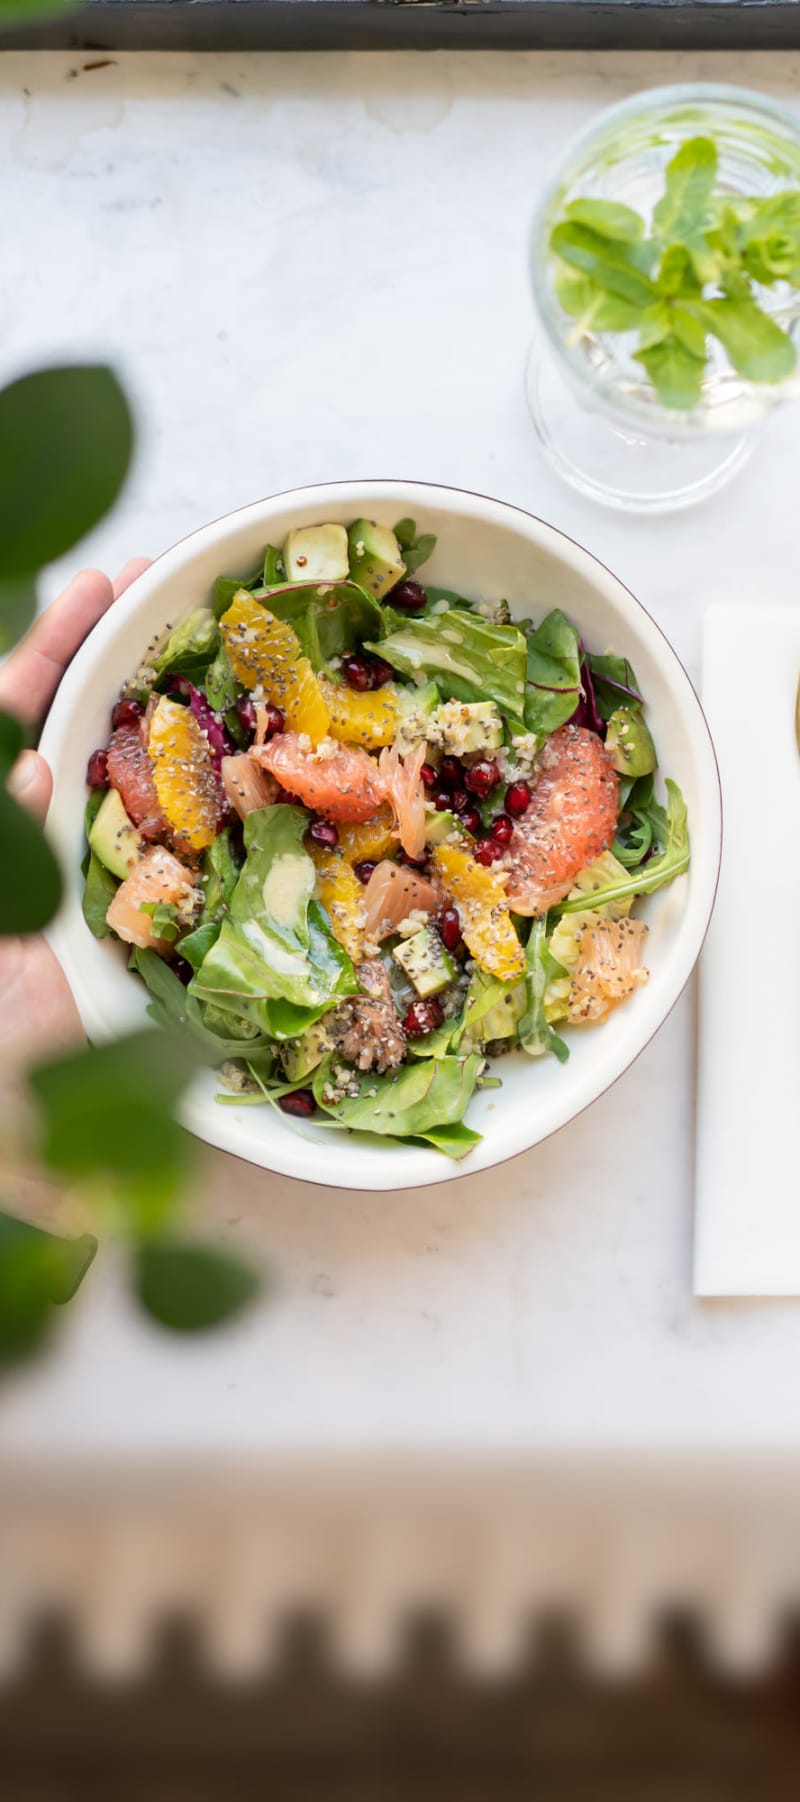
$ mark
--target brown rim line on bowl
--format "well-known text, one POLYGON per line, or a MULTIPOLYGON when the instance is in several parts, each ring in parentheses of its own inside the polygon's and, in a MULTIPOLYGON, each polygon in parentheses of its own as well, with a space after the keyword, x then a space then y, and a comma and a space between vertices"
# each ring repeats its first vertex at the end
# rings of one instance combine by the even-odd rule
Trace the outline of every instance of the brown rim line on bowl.
POLYGON ((687 874, 646 900, 650 981, 602 1027, 571 1030, 568 1064, 511 1053, 498 1066, 502 1088, 479 1092, 470 1104, 466 1122, 484 1135, 481 1143, 458 1165, 434 1152, 390 1142, 377 1147, 349 1133, 296 1123, 271 1108, 218 1106, 215 1072, 201 1074, 186 1098, 182 1118, 196 1136, 260 1167, 328 1187, 393 1191, 443 1182, 486 1170, 536 1145, 572 1120, 612 1085, 647 1045, 680 996, 698 958, 713 909, 721 854, 721 797, 715 755, 702 708, 688 675, 660 628, 620 580, 577 542, 514 505, 446 486, 387 480, 322 484, 277 494, 213 521, 163 553, 101 620, 63 678, 40 744, 55 776, 48 829, 65 871, 66 901, 48 936, 72 986, 87 1033, 96 1042, 146 1022, 147 993, 126 967, 125 951, 117 943, 94 940, 82 918, 80 869, 88 755, 107 735, 110 705, 154 638, 209 598, 215 577, 254 567, 267 542, 282 544, 291 526, 369 517, 389 525, 410 514, 421 532, 435 532, 438 546, 425 571, 429 580, 479 599, 507 598, 513 615, 538 617, 561 605, 593 648, 626 654, 638 671, 663 764, 684 792, 689 814, 693 861, 687 874))

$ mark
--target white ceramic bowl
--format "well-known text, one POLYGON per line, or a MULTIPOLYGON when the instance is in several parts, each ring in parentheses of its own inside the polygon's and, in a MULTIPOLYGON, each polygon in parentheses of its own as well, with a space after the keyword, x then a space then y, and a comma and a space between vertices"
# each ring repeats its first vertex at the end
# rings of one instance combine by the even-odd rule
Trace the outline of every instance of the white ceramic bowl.
POLYGON ((421 530, 437 534, 437 551, 423 572, 435 581, 477 598, 507 598, 514 615, 539 617, 559 605, 574 619, 590 647, 628 655, 643 687, 663 770, 679 782, 688 806, 692 843, 691 871, 640 907, 651 928, 648 946, 649 983, 601 1028, 569 1033, 570 1062, 512 1054, 497 1065, 503 1087, 476 1095, 468 1110, 469 1124, 483 1133, 482 1143, 457 1166, 431 1150, 360 1143, 355 1137, 292 1121, 270 1108, 218 1106, 215 1073, 202 1074, 186 1099, 184 1121, 199 1138, 274 1171, 326 1185, 375 1190, 418 1186, 480 1171, 537 1144, 588 1106, 630 1065, 664 1020, 687 982, 703 942, 713 905, 721 851, 721 802, 715 756, 702 709, 684 669, 654 621, 618 580, 587 552, 553 528, 511 505, 462 491, 400 482, 365 482, 305 488, 261 501, 206 526, 164 554, 129 590, 96 627, 68 670, 47 721, 41 747, 56 777, 49 829, 66 874, 66 899, 50 937, 74 992, 88 1035, 97 1042, 146 1022, 144 986, 127 972, 125 951, 111 940, 95 941, 81 916, 81 862, 86 759, 108 736, 109 707, 153 638, 208 598, 216 575, 249 572, 269 541, 281 545, 292 526, 330 520, 346 523, 363 514, 388 524, 411 514, 421 530))

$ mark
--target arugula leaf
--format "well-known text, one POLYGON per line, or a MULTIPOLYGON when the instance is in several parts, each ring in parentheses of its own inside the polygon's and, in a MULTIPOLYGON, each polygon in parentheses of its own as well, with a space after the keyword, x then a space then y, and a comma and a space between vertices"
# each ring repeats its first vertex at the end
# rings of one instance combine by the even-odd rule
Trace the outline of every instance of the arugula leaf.
POLYGON ((618 862, 627 867, 634 867, 642 862, 655 845, 665 847, 667 836, 667 812, 654 798, 654 777, 650 774, 633 780, 622 781, 620 785, 620 822, 612 851, 618 862))
POLYGON ((153 936, 172 944, 178 938, 180 930, 180 921, 177 907, 172 903, 141 903, 139 911, 148 915, 152 921, 153 936))
POLYGON ((88 862, 82 904, 84 919, 95 937, 101 939, 112 935, 112 930, 107 923, 106 916, 119 884, 91 850, 88 854, 88 862))
MULTIPOLYGON (((162 1027, 172 1027, 191 1039, 203 1064, 215 1065, 241 1054, 241 1022, 235 1022, 231 1016, 230 1036, 226 1038, 206 1024, 205 1011, 201 1003, 187 991, 174 970, 155 952, 133 946, 128 965, 143 978, 152 998, 147 1010, 149 1016, 162 1027)), ((274 1055, 272 1041, 268 1035, 260 1034, 257 1040, 250 1040, 247 1047, 248 1053, 260 1066, 271 1067, 274 1055)))
POLYGON ((429 534, 417 536, 416 521, 407 517, 399 521, 393 529, 399 545, 408 575, 412 575, 433 553, 437 541, 435 535, 429 534))
POLYGON ((478 1144, 482 1142, 483 1135, 469 1128, 462 1121, 432 1128, 417 1136, 411 1134, 405 1142, 411 1144, 429 1145, 455 1161, 463 1159, 478 1144))
POLYGON ((233 850, 230 827, 218 833, 204 854, 202 878, 203 906, 191 932, 182 939, 180 945, 180 955, 197 970, 217 938, 239 876, 240 868, 233 850))
POLYGON ((718 161, 716 146, 711 138, 699 136, 684 142, 668 164, 665 173, 665 193, 653 210, 653 230, 662 243, 689 238, 702 231, 707 223, 709 205, 717 177, 718 161))
POLYGON ((535 1057, 551 1053, 563 1064, 569 1057, 569 1048, 548 1023, 545 1016, 545 995, 549 982, 566 974, 563 968, 549 952, 546 945, 547 915, 533 919, 526 949, 526 976, 527 1006, 518 1026, 519 1044, 527 1054, 535 1057))
POLYGON ((215 711, 225 713, 234 706, 239 693, 239 686, 224 643, 220 640, 216 653, 206 669, 204 685, 206 697, 210 705, 215 711))
POLYGON ((608 200, 586 198, 575 200, 567 205, 564 212, 569 220, 588 227, 595 232, 609 239, 633 242, 641 240, 644 235, 644 220, 635 210, 624 204, 608 200))
POLYGON ((263 585, 269 588, 287 580, 283 552, 268 544, 265 551, 263 566, 263 585))
POLYGON ((579 702, 581 689, 579 636, 575 627, 560 609, 554 609, 547 615, 538 628, 528 633, 524 721, 527 730, 544 735, 552 732, 572 717, 579 702))
POLYGON ((352 1130, 393 1137, 421 1136, 444 1126, 460 1124, 477 1082, 483 1060, 480 1054, 475 1053, 464 1059, 454 1057, 434 1058, 409 1064, 382 1076, 371 1072, 352 1071, 354 1085, 358 1084, 359 1094, 336 1102, 323 1099, 332 1089, 332 1067, 338 1060, 328 1057, 313 1074, 313 1092, 319 1106, 334 1119, 352 1130))
MULTIPOLYGON (((637 894, 650 894, 689 869, 690 846, 686 805, 680 790, 673 780, 667 778, 666 785, 668 798, 664 836, 664 848, 660 856, 652 858, 627 878, 604 889, 593 891, 591 902, 592 908, 604 906, 637 894)), ((586 911, 587 904, 586 895, 580 894, 561 902, 557 910, 561 915, 586 911)))
POLYGON ((522 726, 524 717, 526 653, 525 635, 516 627, 491 624, 480 616, 453 608, 435 618, 393 619, 388 636, 379 641, 366 641, 366 648, 376 652, 404 675, 435 680, 443 699, 458 699, 468 702, 492 700, 507 719, 522 726))

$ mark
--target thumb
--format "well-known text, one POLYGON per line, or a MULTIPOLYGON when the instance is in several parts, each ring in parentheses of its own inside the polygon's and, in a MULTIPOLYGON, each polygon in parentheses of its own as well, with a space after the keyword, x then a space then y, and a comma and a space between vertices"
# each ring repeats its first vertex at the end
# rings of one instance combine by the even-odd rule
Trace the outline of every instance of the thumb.
POLYGON ((51 771, 42 756, 34 750, 26 749, 21 754, 11 772, 8 782, 8 789, 14 799, 41 824, 44 823, 51 797, 53 784, 51 771))

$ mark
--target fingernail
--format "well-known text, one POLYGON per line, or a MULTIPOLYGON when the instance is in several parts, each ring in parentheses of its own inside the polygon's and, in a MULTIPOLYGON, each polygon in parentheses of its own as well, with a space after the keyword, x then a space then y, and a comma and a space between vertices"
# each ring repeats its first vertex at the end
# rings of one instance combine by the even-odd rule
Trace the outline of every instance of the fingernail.
POLYGON ((20 755, 11 772, 8 783, 9 790, 13 796, 20 798, 36 778, 38 767, 38 754, 30 749, 26 749, 20 755))

